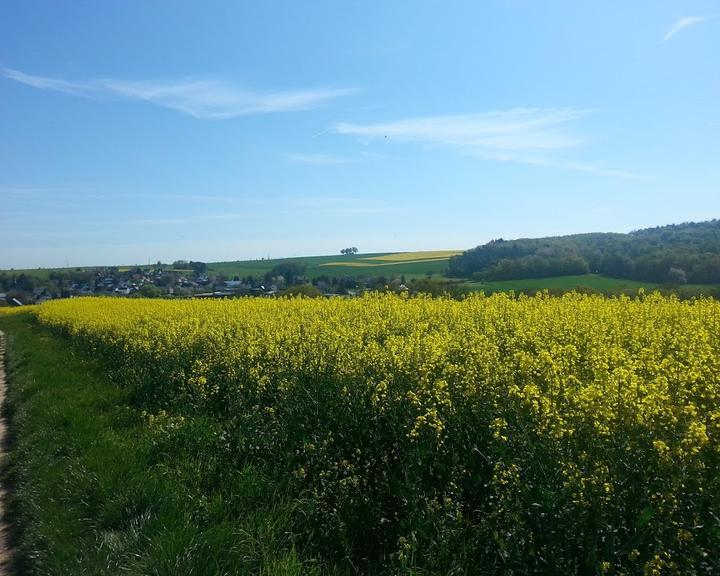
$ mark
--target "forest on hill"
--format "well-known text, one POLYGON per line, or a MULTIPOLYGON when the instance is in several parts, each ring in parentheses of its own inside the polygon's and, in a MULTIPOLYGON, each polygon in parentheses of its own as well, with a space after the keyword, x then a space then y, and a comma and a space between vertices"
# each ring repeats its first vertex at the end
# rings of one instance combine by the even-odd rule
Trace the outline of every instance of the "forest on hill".
POLYGON ((536 278, 596 273, 611 277, 670 284, 692 284, 720 283, 720 220, 714 219, 706 222, 676 224, 644 229, 627 233, 593 233, 531 239, 504 240, 496 239, 451 258, 449 265, 449 276, 468 277, 484 281, 536 278))

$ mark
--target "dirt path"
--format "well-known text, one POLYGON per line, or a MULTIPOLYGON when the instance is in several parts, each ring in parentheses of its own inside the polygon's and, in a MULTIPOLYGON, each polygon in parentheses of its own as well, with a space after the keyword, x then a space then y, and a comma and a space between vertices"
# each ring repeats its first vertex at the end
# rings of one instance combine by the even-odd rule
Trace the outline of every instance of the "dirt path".
MULTIPOLYGON (((12 573, 12 552, 10 534, 10 526, 7 521, 5 504, 7 491, 3 482, 0 482, 0 576, 5 576, 12 573)), ((4 462, 6 453, 7 435, 6 419, 2 414, 2 409, 4 404, 6 392, 5 355, 5 338, 4 333, 0 330, 0 470, 4 469, 4 462)))

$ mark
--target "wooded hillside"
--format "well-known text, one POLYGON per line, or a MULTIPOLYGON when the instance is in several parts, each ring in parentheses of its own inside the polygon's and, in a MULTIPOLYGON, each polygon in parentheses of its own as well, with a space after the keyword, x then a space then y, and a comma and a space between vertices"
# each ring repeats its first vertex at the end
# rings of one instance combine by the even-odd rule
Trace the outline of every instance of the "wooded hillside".
POLYGON ((542 238, 509 240, 497 239, 467 251, 451 259, 448 274, 458 277, 472 277, 485 280, 502 280, 582 274, 592 272, 614 277, 673 284, 696 283, 720 283, 720 220, 713 219, 705 222, 670 225, 634 231, 628 234, 610 233, 595 233, 542 238))

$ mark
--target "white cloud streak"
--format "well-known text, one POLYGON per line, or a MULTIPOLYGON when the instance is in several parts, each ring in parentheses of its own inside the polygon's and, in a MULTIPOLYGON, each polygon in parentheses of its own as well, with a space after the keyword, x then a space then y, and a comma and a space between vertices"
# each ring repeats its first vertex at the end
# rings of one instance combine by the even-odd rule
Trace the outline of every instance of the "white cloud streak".
POLYGON ((213 79, 185 79, 172 81, 101 79, 82 81, 71 81, 27 74, 20 71, 4 68, 1 72, 3 76, 15 81, 38 89, 59 92, 89 98, 115 98, 145 101, 201 119, 223 119, 249 115, 299 111, 317 108, 335 99, 358 92, 356 88, 316 88, 312 89, 266 92, 255 92, 241 89, 227 82, 213 79))
POLYGON ((645 181, 653 179, 646 175, 627 171, 610 169, 604 168, 595 164, 586 162, 569 160, 551 157, 504 154, 493 154, 489 155, 483 154, 482 157, 503 162, 511 162, 525 164, 533 166, 541 166, 555 168, 573 172, 582 172, 607 177, 617 178, 625 180, 645 181))
POLYGON ((494 151, 536 151, 571 148, 581 145, 582 141, 562 128, 568 123, 588 115, 593 111, 570 108, 548 109, 518 109, 474 114, 412 118, 388 122, 362 125, 349 123, 339 123, 335 125, 335 132, 369 138, 384 138, 400 141, 439 145, 449 145, 466 149, 494 151))
POLYGON ((688 16, 678 19, 664 37, 662 42, 666 42, 673 38, 678 32, 691 26, 698 23, 709 20, 709 18, 705 16, 688 16))
POLYGON ((365 124, 339 123, 334 128, 337 133, 357 136, 364 139, 385 139, 393 141, 418 143, 428 146, 442 146, 454 148, 466 154, 496 161, 513 162, 537 166, 546 166, 604 176, 631 179, 644 179, 644 176, 617 170, 606 169, 590 163, 573 161, 557 155, 584 145, 587 141, 569 128, 572 123, 592 114, 592 110, 569 108, 532 109, 519 108, 502 111, 462 115, 411 118, 383 123, 365 124))

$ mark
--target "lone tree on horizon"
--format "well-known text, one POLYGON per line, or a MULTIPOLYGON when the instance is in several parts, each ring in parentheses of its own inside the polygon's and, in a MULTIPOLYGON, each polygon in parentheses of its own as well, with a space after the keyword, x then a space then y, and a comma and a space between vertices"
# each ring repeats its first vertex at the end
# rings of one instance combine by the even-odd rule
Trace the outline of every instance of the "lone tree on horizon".
POLYGON ((346 255, 350 255, 357 254, 358 252, 358 248, 356 247, 348 247, 350 248, 345 248, 340 251, 341 254, 346 255))

